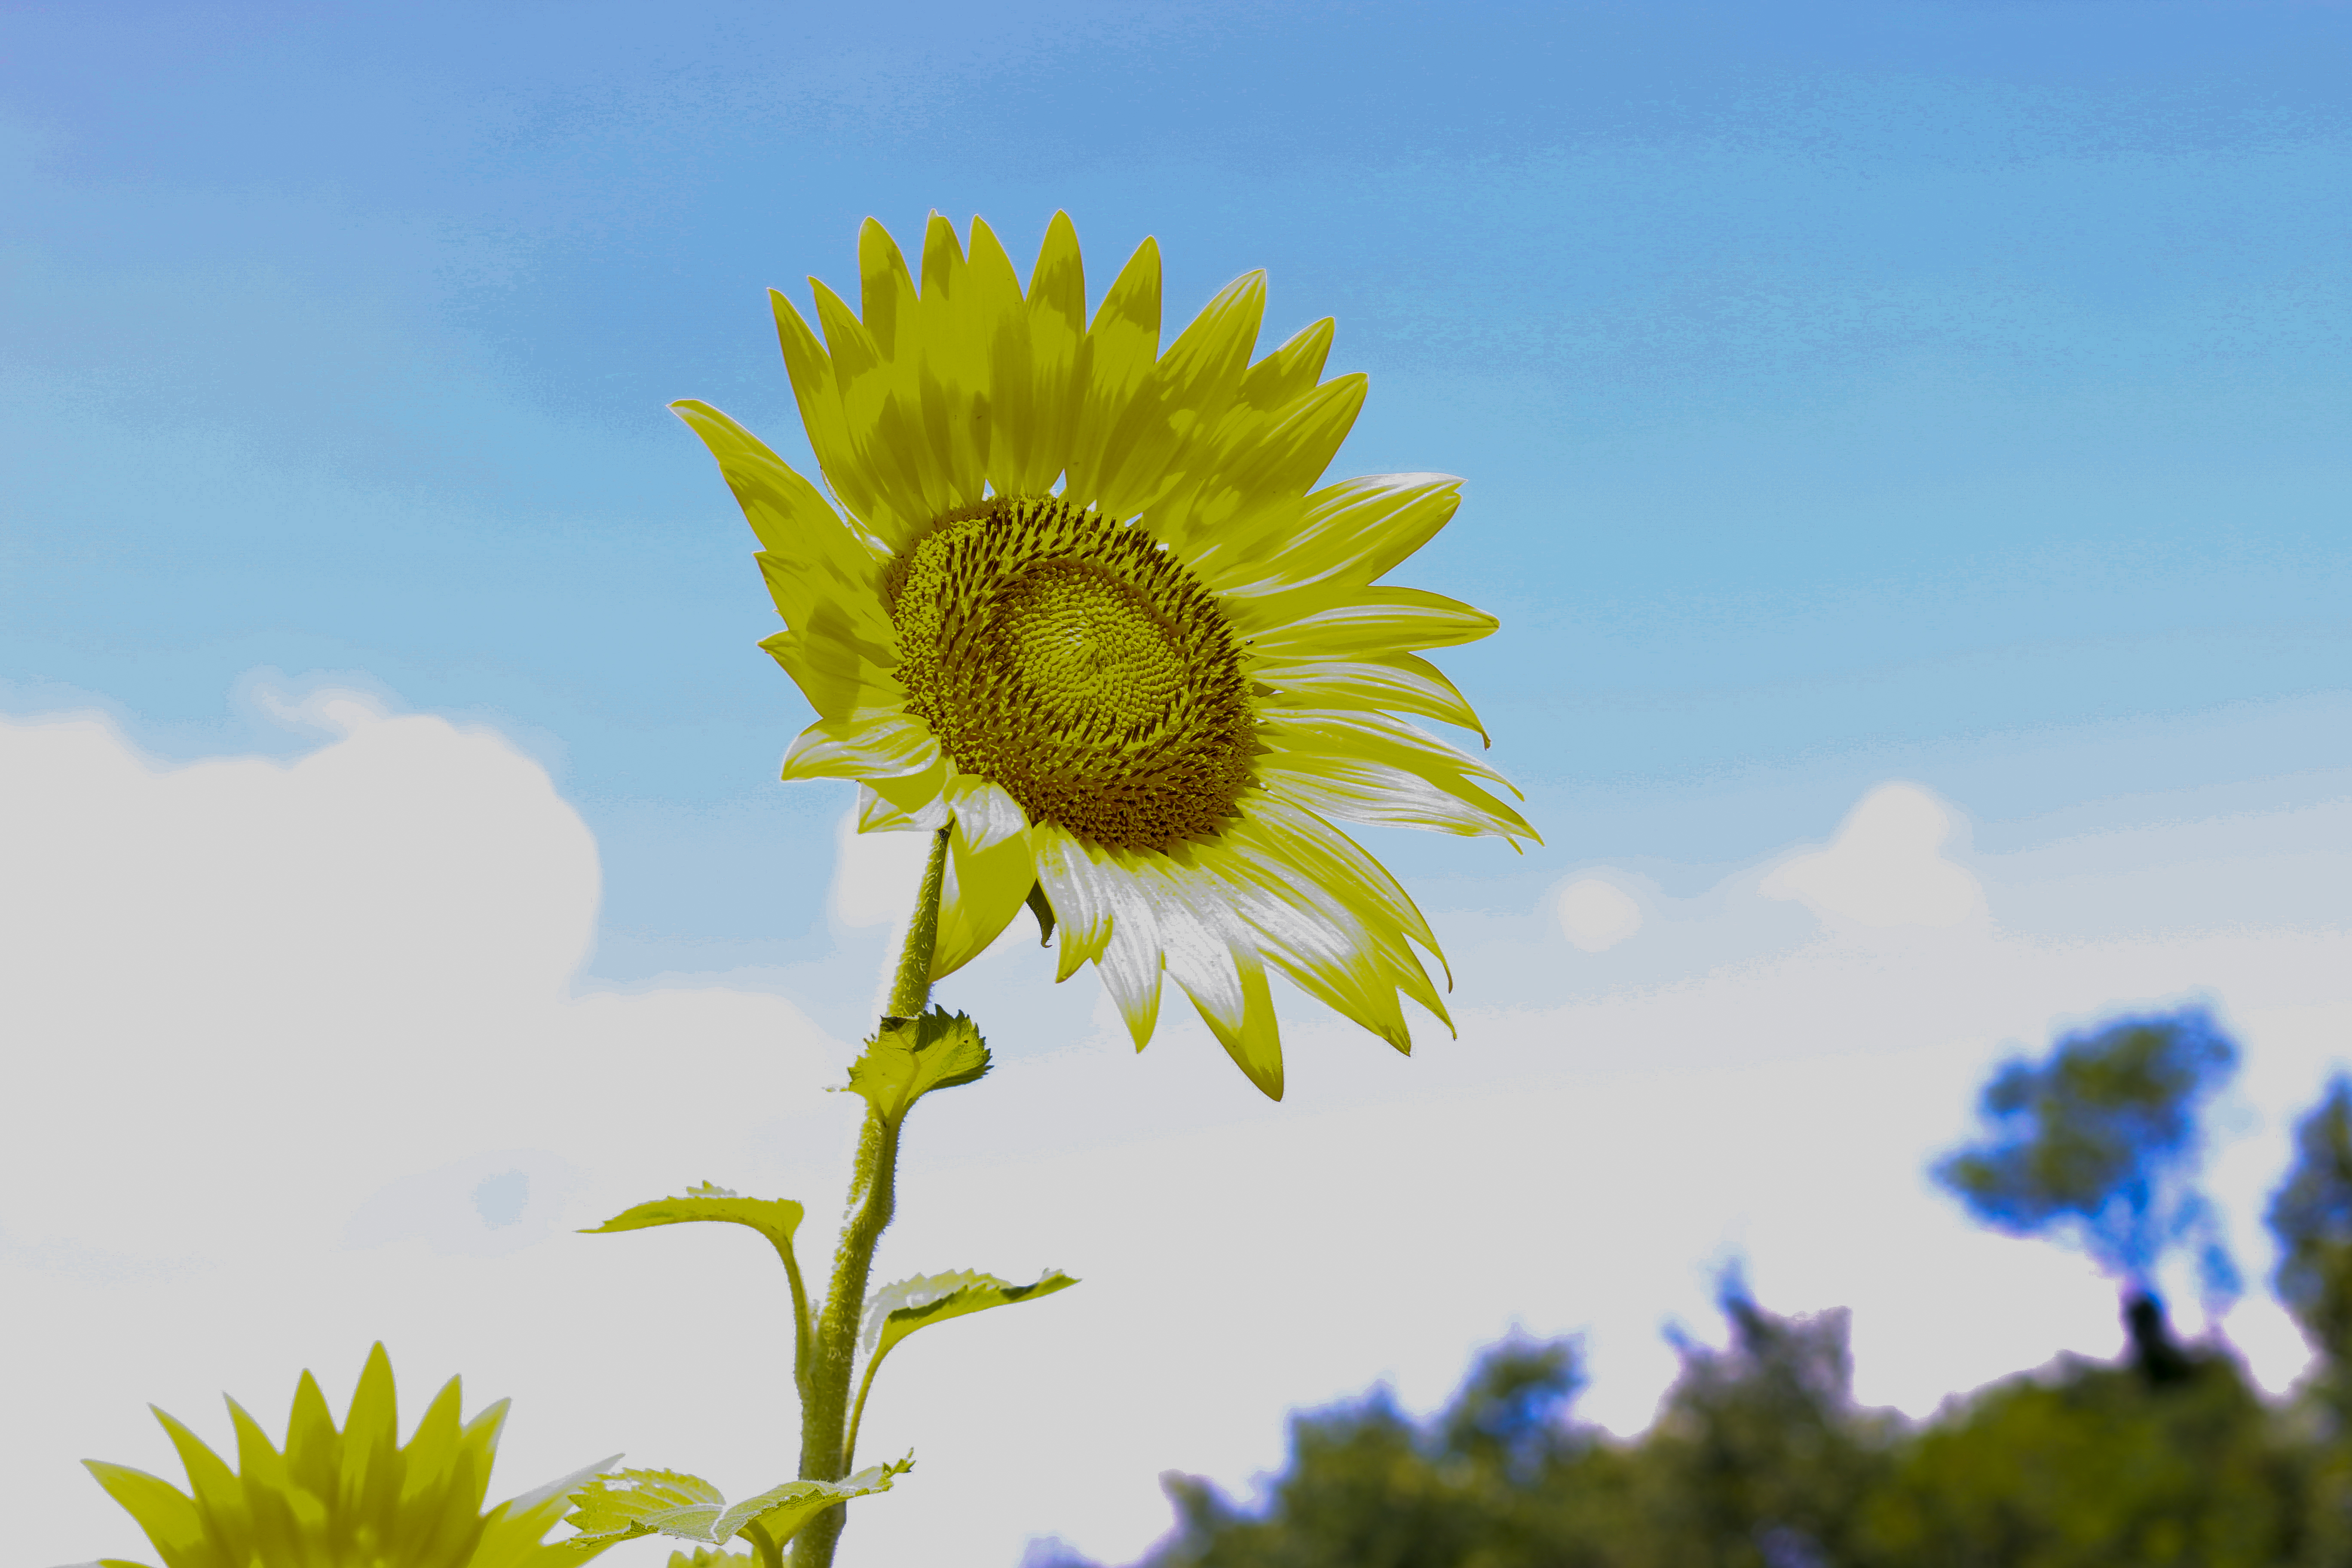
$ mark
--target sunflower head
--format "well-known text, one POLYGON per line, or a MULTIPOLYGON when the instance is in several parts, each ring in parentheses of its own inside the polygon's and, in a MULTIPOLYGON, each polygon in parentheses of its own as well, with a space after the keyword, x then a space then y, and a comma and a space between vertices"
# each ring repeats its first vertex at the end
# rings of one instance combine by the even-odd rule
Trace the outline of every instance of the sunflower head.
POLYGON ((1412 722, 1418 717, 1485 734, 1468 703, 1419 651, 1486 637, 1496 621, 1458 601, 1380 581, 1453 516, 1460 482, 1442 474, 1389 475, 1318 485, 1362 404, 1363 376, 1322 377, 1333 324, 1324 320, 1255 358, 1265 279, 1255 272, 1228 286, 1162 351, 1158 247, 1145 240, 1088 316, 1083 264, 1070 220, 1056 214, 1024 286, 988 226, 973 219, 969 247, 935 214, 916 279, 892 238, 870 219, 860 235, 860 310, 811 279, 818 331, 781 294, 772 296, 786 365, 829 498, 728 416, 698 401, 672 405, 709 445, 763 547, 758 560, 786 628, 763 643, 818 711, 786 759, 784 777, 856 779, 861 831, 954 826, 934 978, 977 955, 1028 901, 1059 931, 1061 979, 1093 959, 1139 1047, 1152 1034, 1164 978, 1172 976, 1252 1081, 1278 1098, 1283 1078, 1267 968, 1406 1050, 1402 996, 1446 1017, 1419 955, 1437 943, 1411 899, 1336 824, 1346 820, 1532 840, 1499 775, 1412 722))
POLYGON ((571 1494, 593 1469, 482 1511, 495 1445, 508 1405, 501 1400, 461 1425, 459 1381, 453 1377, 434 1400, 404 1447, 397 1442, 395 1393, 388 1356, 378 1343, 366 1363, 343 1427, 338 1430, 316 1382, 307 1370, 299 1379, 282 1453, 233 1399, 227 1403, 238 1440, 236 1471, 171 1415, 156 1411, 188 1472, 190 1494, 142 1471, 97 1461, 84 1461, 106 1490, 134 1517, 168 1568, 551 1568, 593 1554, 541 1542, 569 1508, 571 1494))

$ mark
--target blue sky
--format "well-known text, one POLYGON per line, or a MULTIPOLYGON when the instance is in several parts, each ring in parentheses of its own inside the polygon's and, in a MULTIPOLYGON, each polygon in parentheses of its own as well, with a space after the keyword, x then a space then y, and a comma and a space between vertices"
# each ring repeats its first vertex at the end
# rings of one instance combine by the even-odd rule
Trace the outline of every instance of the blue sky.
MULTIPOLYGON (((1984 751, 2103 725, 2139 733, 2231 705, 2306 700, 2352 685, 2348 489, 2346 11, 2310 5, 897 6, 881 17, 796 7, 496 7, 15 6, 1 112, 9 576, 0 659, 18 709, 102 702, 162 754, 301 744, 236 701, 251 671, 336 672, 414 708, 479 715, 541 752, 601 837, 609 880, 599 973, 726 968, 807 951, 831 794, 771 784, 798 699, 751 645, 770 627, 740 522, 667 399, 698 395, 799 446, 760 291, 849 270, 856 222, 982 213, 1024 255, 1056 205, 1073 212, 1101 281, 1145 233, 1163 246, 1173 318, 1251 266, 1272 271, 1269 339, 1327 312, 1340 319, 1336 366, 1370 371, 1375 393, 1338 469, 1436 468, 1466 476, 1468 504, 1412 576, 1502 614, 1506 632, 1453 660, 1550 840, 1530 864, 1468 863, 1511 881, 1597 856, 1718 863, 1831 824, 1873 770, 1963 781, 1980 816, 2025 818, 2095 798, 2340 763, 2346 741, 2290 723, 2223 765, 2199 745, 2100 744, 1985 779, 1984 751)), ((1450 845, 1398 847, 1413 869, 1460 869, 1450 845)))
MULTIPOLYGON (((339 1397, 372 1336, 553 1425, 515 1433, 513 1490, 614 1447, 691 1468, 769 1442, 705 1384, 580 1389, 562 1357, 601 1345, 580 1300, 652 1326, 669 1304, 574 1259, 568 1229, 720 1166, 825 1207, 843 1131, 816 1088, 862 1028, 907 844, 843 841, 846 789, 774 781, 807 709, 755 643, 775 627, 739 512, 667 400, 704 397, 804 458, 762 291, 850 279, 857 223, 983 215, 1024 264, 1057 207, 1074 216, 1097 292, 1145 235, 1161 245, 1171 323, 1247 268, 1270 271, 1267 343, 1325 314, 1372 395, 1334 474, 1439 469, 1467 480, 1458 519, 1395 576, 1497 612, 1503 632, 1441 659, 1484 714, 1546 847, 1372 835, 1447 939, 1464 1035, 1398 1060, 1286 1002, 1292 1097, 1258 1103, 1189 1022, 1134 1059, 1086 977, 1049 991, 1044 955, 1006 943, 942 989, 997 1028, 1002 1096, 908 1158, 910 1263, 1087 1273, 1034 1332, 1116 1369, 1114 1322, 1197 1335, 1222 1353, 1022 1393, 1036 1474, 1006 1482, 978 1379, 877 1418, 938 1456, 935 1512, 870 1526, 878 1563, 937 1561, 944 1518, 1008 1564, 1034 1531, 1125 1561, 1166 1521, 1151 1477, 1173 1464, 1237 1485, 1278 1458, 1282 1410, 1390 1378, 1423 1408, 1507 1325, 1590 1333, 1595 1418, 1637 1428, 1672 1369, 1658 1315, 1706 1321, 1708 1268, 1744 1255, 1769 1305, 1854 1307, 1863 1394, 1912 1411, 2063 1347, 2113 1353, 2113 1293, 2074 1258, 1974 1234, 1918 1173, 2000 1053, 2116 1006, 2206 996, 2248 1047, 2214 1174, 2250 1279, 2291 1120, 2352 1039, 2352 7, 2317 4, 1715 5, 0 6, 0 865, 25 896, 0 908, 0 1031, 47 1039, 58 1103, 103 1104, 154 1153, 118 1171, 68 1118, 0 1148, 0 1289, 47 1314, 0 1362, 34 1412, 0 1459, 50 1510, 37 1555, 140 1549, 47 1438, 166 1469, 117 1436, 146 1398, 184 1415, 225 1384, 270 1407, 301 1354, 339 1397), (1421 1224, 1392 1319, 1272 1327, 1182 1292, 1227 1267, 1302 1299, 1352 1280, 1372 1237, 1354 1180, 1421 1224), (677 1127, 632 1121, 593 1091, 657 1051, 705 1097, 677 1127), (282 1306, 176 1326, 123 1283, 209 1271, 282 1306), (1523 1255, 1477 1206, 1514 1183, 1566 1193, 1559 1258, 1523 1255), (279 1140, 307 1181, 273 1232, 239 1202, 278 1174, 279 1140), (491 1236, 469 1192, 521 1173, 525 1219, 491 1236), (310 1127, 336 1094, 407 1109, 412 1123, 310 1127), (1084 1401, 1127 1376, 1160 1390, 1152 1424, 1084 1401), (448 1313, 449 1300, 504 1301, 528 1334, 448 1313), (449 1077, 513 1090, 503 1109, 447 1101, 449 1077)), ((2273 1387, 2301 1365, 2299 1342, 2259 1287, 2228 1328, 2273 1387)))

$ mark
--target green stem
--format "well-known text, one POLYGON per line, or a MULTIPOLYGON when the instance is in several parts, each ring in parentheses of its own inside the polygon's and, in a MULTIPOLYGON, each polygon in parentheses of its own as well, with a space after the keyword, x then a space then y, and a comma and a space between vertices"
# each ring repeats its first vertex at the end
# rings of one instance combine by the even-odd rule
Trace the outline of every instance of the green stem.
MULTIPOLYGON (((894 1213, 898 1125, 868 1107, 849 1194, 849 1215, 837 1247, 830 1289, 816 1324, 814 1350, 803 1394, 801 1479, 833 1481, 847 1475, 851 1452, 845 1429, 855 1354, 874 1250, 894 1213)), ((928 1001, 950 829, 937 832, 879 1028, 912 1030, 928 1001)), ((793 1568, 829 1568, 845 1520, 845 1506, 824 1509, 794 1534, 792 1543, 793 1568)))

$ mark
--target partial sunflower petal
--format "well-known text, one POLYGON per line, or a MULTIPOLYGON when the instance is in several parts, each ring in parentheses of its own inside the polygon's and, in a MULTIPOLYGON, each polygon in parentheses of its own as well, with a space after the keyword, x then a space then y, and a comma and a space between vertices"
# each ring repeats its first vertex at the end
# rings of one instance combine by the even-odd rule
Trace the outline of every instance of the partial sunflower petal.
POLYGON ((918 395, 924 430, 934 458, 943 469, 951 506, 963 507, 978 503, 984 496, 988 447, 989 374, 982 320, 963 251, 951 223, 934 211, 927 225, 918 310, 918 395))
POLYGON ((944 478, 936 472, 922 441, 909 377, 903 377, 854 311, 823 283, 812 278, 811 283, 841 405, 847 443, 844 462, 867 498, 859 521, 892 550, 901 549, 939 514, 933 498, 945 494, 944 478))
POLYGON ((1228 908, 1229 891, 1223 880, 1184 858, 1154 868, 1169 890, 1161 921, 1168 972, 1188 994, 1207 1026, 1254 1084, 1274 1100, 1283 1098, 1284 1078, 1277 1025, 1262 959, 1253 938, 1228 908))
POLYGON ((1027 313, 1013 263, 989 226, 976 216, 972 220, 965 298, 971 321, 971 342, 981 367, 977 385, 982 393, 974 405, 974 421, 987 432, 977 444, 983 454, 982 479, 996 494, 1020 494, 1029 454, 1036 444, 1039 425, 1038 396, 1027 313))
POLYGON ((947 801, 958 820, 960 834, 968 837, 974 850, 985 850, 1006 837, 1026 832, 1030 826, 1028 816, 1013 795, 1000 785, 978 775, 960 773, 947 784, 947 801))
POLYGON ((1327 317, 1299 331, 1250 369, 1243 382, 1238 400, 1252 409, 1271 414, 1315 389, 1334 338, 1335 321, 1327 317))
POLYGON ((775 557, 792 585, 781 591, 778 608, 794 628, 805 627, 817 603, 838 603, 869 639, 887 644, 889 625, 878 604, 880 557, 873 545, 848 528, 811 484, 733 419, 706 403, 683 399, 670 407, 706 444, 766 552, 775 557))
POLYGON ((1011 835, 984 848, 973 847, 961 826, 951 835, 930 977, 935 984, 988 949, 1023 907, 1036 880, 1034 860, 1024 835, 1011 835))
POLYGON ((1038 824, 1030 836, 1039 881, 1058 921, 1057 982, 1067 980, 1086 961, 1097 957, 1109 941, 1115 900, 1083 840, 1051 824, 1038 824))
POLYGON ((951 820, 943 792, 948 772, 943 758, 912 773, 866 778, 861 781, 857 823, 859 832, 915 830, 934 831, 951 820))
POLYGON ((1155 1027, 1162 990, 1165 943, 1160 927, 1157 879, 1147 871, 1139 873, 1134 857, 1105 854, 1097 861, 1113 915, 1109 939, 1097 960, 1097 970, 1139 1051, 1148 1045, 1155 1027))
MULTIPOLYGON (((1368 585, 1428 542, 1453 517, 1459 504, 1461 480, 1450 475, 1404 474, 1356 478, 1307 495, 1297 521, 1278 550, 1237 548, 1233 563, 1223 568, 1222 592, 1262 596, 1331 587, 1368 585)), ((1278 603, 1269 612, 1283 614, 1278 603)))
POLYGON ((1336 758, 1306 758, 1288 753, 1280 759, 1267 759, 1258 772, 1266 789, 1316 814, 1377 825, 1442 831, 1470 837, 1487 836, 1542 841, 1517 811, 1472 784, 1444 788, 1397 767, 1336 758))
POLYGON ((1402 587, 1343 588, 1307 591, 1311 596, 1294 605, 1287 595, 1273 600, 1228 599, 1234 623, 1260 658, 1353 658, 1462 644, 1489 636, 1500 624, 1494 616, 1444 595, 1402 587))
POLYGON ((1306 489, 1325 470, 1360 412, 1369 382, 1360 374, 1339 377, 1302 395, 1218 457, 1212 481, 1202 485, 1181 521, 1166 524, 1171 540, 1181 540, 1189 564, 1209 586, 1223 591, 1230 583, 1254 583, 1266 574, 1262 558, 1283 554, 1304 515, 1306 489))
MULTIPOLYGON (((1157 360, 1160 316, 1160 269, 1157 242, 1148 237, 1137 249, 1098 308, 1079 352, 1077 380, 1083 383, 1078 416, 1066 467, 1066 501, 1077 509, 1097 504, 1105 474, 1120 454, 1112 449, 1113 437, 1157 360)), ((1106 514, 1118 519, 1126 515, 1105 508, 1106 514)))
POLYGON ((772 289, 769 294, 781 347, 807 437, 827 484, 851 516, 863 520, 871 514, 877 504, 871 479, 857 464, 841 405, 837 383, 828 351, 784 294, 772 289))
POLYGON ((1270 707, 1388 710, 1418 714, 1478 732, 1483 742, 1488 739, 1480 721, 1458 690, 1436 668, 1411 654, 1396 654, 1376 658, 1261 664, 1253 673, 1270 707))
POLYGON ((877 709, 904 702, 905 690, 887 670, 866 658, 854 643, 822 636, 813 637, 787 630, 766 638, 760 644, 793 679, 820 717, 843 720, 860 709, 877 709))
POLYGON ((1276 796, 1262 794, 1251 799, 1238 837, 1250 851, 1304 874, 1307 879, 1366 914, 1378 926, 1396 931, 1426 949, 1444 964, 1444 955, 1431 926, 1407 892, 1375 858, 1322 817, 1276 796))
POLYGON ((1103 457, 1096 502, 1107 514, 1122 518, 1142 512, 1183 482, 1191 448, 1214 429, 1234 400, 1263 317, 1265 275, 1258 272, 1243 276, 1219 292, 1155 363, 1112 429, 1103 457))
POLYGON ((842 719, 822 719, 803 731, 786 755, 781 777, 787 782, 823 777, 872 779, 921 772, 940 760, 940 748, 926 726, 902 711, 887 710, 860 712, 842 719))
MULTIPOLYGON (((1084 267, 1074 228, 1066 213, 1057 211, 1049 224, 1029 280, 1025 302, 1034 422, 1025 445, 1019 451, 1013 483, 998 487, 1006 494, 1034 495, 1047 492, 1063 473, 1074 448, 1090 380, 1084 347, 1086 332, 1084 267)), ((1156 310, 1151 331, 1156 343, 1156 310)))
POLYGON ((1259 739, 1276 752, 1347 758, 1382 763, 1410 772, 1449 790, 1471 777, 1517 791, 1500 773, 1405 721, 1378 711, 1298 709, 1269 713, 1260 721, 1259 739))

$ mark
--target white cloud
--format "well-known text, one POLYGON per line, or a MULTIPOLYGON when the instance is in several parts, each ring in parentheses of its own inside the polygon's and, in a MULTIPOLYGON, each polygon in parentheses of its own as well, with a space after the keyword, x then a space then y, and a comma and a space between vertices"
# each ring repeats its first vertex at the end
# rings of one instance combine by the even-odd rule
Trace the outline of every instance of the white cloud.
MULTIPOLYGON (((1392 1377, 1411 1405, 1443 1399, 1473 1344, 1509 1327, 1590 1333, 1592 1415, 1635 1427, 1673 1371, 1661 1318, 1710 1331, 1706 1264, 1738 1250, 1773 1307, 1853 1306, 1863 1395, 1911 1409, 2065 1347, 2115 1351, 2113 1292, 2068 1254, 1976 1231, 1922 1177, 1926 1157, 1958 1135, 1987 1064, 2090 1009, 2209 989, 2249 1053, 2212 1180, 2258 1276, 2260 1201, 2284 1162, 2285 1129, 2352 1034, 2352 945, 2340 903, 2266 922, 2284 889, 2352 885, 2352 805, 1971 857, 1987 918, 1929 925, 1948 811, 1916 791, 1868 796, 1829 849, 1732 875, 1714 895, 1642 900, 1645 981, 1507 1011, 1457 997, 1464 1035, 1404 1058, 1286 998, 1291 1100, 1265 1103, 1177 1008, 1139 1058, 1086 978, 1048 992, 1049 958, 1024 935, 972 966, 984 1026, 1066 1041, 919 1110, 878 1279, 969 1265, 1015 1277, 1066 1266, 1081 1289, 908 1342, 877 1387, 866 1452, 919 1451, 919 1470, 854 1517, 853 1550, 873 1564, 1016 1561, 1025 1536, 1055 1531, 1102 1560, 1129 1560, 1169 1520, 1154 1478, 1172 1466, 1236 1483, 1282 1459, 1284 1411, 1392 1377), (1790 885, 1824 927, 1793 950, 1752 889, 1811 859, 1790 885)), ((147 1400, 226 1442, 215 1394, 226 1387, 275 1425, 304 1365, 341 1401, 372 1340, 387 1340, 412 1404, 462 1369, 472 1404, 517 1399, 495 1487, 509 1494, 613 1449, 752 1490, 793 1468, 779 1273, 754 1237, 711 1226, 588 1238, 573 1229, 700 1178, 807 1202, 811 1253, 827 1247, 856 1106, 826 1092, 847 1054, 785 999, 719 988, 573 995, 596 905, 595 846, 539 767, 494 736, 422 718, 362 717, 293 765, 234 759, 157 771, 96 720, 0 724, 0 1026, 18 1058, 18 1119, 0 1150, 0 1366, 14 1414, 0 1439, 0 1497, 32 1562, 145 1555, 136 1531, 73 1463, 87 1454, 178 1474, 147 1400)), ((2259 1295, 2229 1329, 2274 1384, 2301 1363, 2291 1328, 2259 1295)), ((847 858, 834 908, 896 912, 913 877, 847 858)), ((1437 916, 1465 975, 1508 934, 1437 916)), ((1565 917, 1547 909, 1523 922, 1555 954, 1565 917)), ((645 1568, 665 1554, 633 1545, 607 1560, 645 1568)))
POLYGON ((1640 904, 1613 883, 1590 876, 1570 882, 1559 893, 1555 909, 1560 928, 1570 943, 1586 952, 1606 952, 1636 933, 1643 921, 1640 904))
POLYGON ((1827 921, 1869 928, 1958 926, 1981 911, 1984 899, 1974 875, 1941 852, 1958 823, 1954 814, 1930 793, 1914 784, 1892 783, 1874 788, 1850 813, 1829 848, 1788 858, 1765 877, 1759 889, 1769 899, 1799 900, 1827 921))

